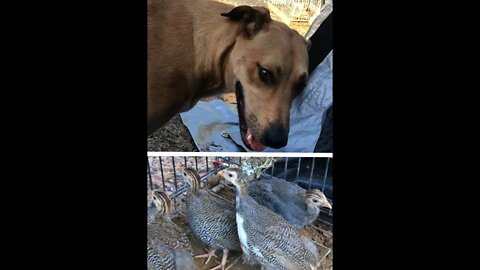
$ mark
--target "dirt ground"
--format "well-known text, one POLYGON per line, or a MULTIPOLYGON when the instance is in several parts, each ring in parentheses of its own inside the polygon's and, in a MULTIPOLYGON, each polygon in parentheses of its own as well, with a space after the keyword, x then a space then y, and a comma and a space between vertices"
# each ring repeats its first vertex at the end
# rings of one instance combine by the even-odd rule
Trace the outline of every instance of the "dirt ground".
MULTIPOLYGON (((215 169, 214 160, 222 160, 217 157, 181 157, 149 157, 150 173, 152 180, 153 188, 163 190, 171 196, 179 189, 187 186, 181 175, 181 169, 186 166, 196 168, 197 166, 200 177, 215 169), (161 161, 163 170, 160 169, 160 159, 161 161)), ((316 243, 319 251, 319 258, 321 258, 321 270, 332 269, 333 260, 332 243, 333 245, 332 224, 332 216, 322 212, 314 224, 299 230, 300 234, 310 238, 316 243)), ((195 255, 205 253, 202 243, 194 236, 188 224, 185 207, 185 191, 174 200, 172 209, 173 221, 186 231, 191 242, 195 255)), ((241 251, 230 251, 226 269, 235 270, 252 270, 262 269, 258 266, 243 265, 241 257, 241 251)), ((209 269, 219 263, 221 258, 221 251, 217 251, 217 258, 204 265, 205 258, 196 260, 196 269, 209 269)), ((223 188, 218 191, 217 194, 233 203, 235 199, 235 194, 233 190, 229 188, 223 188)), ((207 182, 210 189, 219 183, 220 177, 213 174, 208 176, 202 186, 202 188, 207 188, 207 182)), ((151 206, 151 198, 150 183, 148 183, 149 190, 147 192, 148 201, 146 206, 151 206)), ((240 162, 239 158, 233 158, 233 162, 240 162)))
MULTIPOLYGON (((197 152, 199 151, 194 142, 193 139, 188 130, 181 120, 180 115, 177 115, 173 118, 161 128, 147 138, 147 151, 163 151, 186 152, 197 152)), ((226 3, 237 6, 240 5, 263 6, 267 6, 266 1, 262 0, 217 0, 217 1, 226 3)), ((292 23, 291 27, 303 35, 308 31, 309 25, 305 23, 292 23)), ((236 99, 234 93, 231 93, 218 96, 220 99, 231 104, 236 104, 236 99)), ((271 12, 272 19, 276 20, 280 20, 280 17, 275 14, 276 13, 271 12)), ((210 100, 217 97, 215 97, 204 100, 210 100)))
POLYGON ((147 138, 147 151, 162 151, 185 152, 194 152, 198 151, 196 146, 186 126, 182 122, 179 114, 178 114, 163 126, 147 138))

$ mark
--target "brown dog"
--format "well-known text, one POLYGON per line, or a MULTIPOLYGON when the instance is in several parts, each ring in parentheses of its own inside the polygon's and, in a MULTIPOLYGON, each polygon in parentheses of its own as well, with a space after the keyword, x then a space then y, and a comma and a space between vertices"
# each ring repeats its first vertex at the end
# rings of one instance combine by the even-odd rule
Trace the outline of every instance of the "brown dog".
POLYGON ((236 91, 238 112, 242 139, 245 145, 252 150, 263 151, 265 147, 280 148, 286 145, 288 140, 290 111, 292 100, 305 85, 308 74, 308 58, 307 49, 309 42, 298 33, 282 23, 272 20, 268 10, 262 7, 234 6, 212 1, 172 0, 148 0, 148 134, 152 133, 178 113, 192 108, 201 98, 227 92, 236 91))

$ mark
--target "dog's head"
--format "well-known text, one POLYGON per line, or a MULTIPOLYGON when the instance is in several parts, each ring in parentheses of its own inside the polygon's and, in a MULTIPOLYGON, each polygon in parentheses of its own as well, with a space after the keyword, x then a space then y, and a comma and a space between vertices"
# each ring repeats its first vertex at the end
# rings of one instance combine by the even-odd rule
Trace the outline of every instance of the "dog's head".
POLYGON ((305 87, 308 74, 308 55, 307 51, 310 44, 305 38, 284 24, 276 21, 271 20, 269 11, 262 7, 239 6, 226 13, 221 14, 238 25, 238 34, 230 53, 229 66, 225 75, 227 87, 235 89, 239 116, 240 128, 243 142, 250 150, 263 151, 266 146, 278 149, 287 145, 289 131, 290 109, 293 98, 305 87))

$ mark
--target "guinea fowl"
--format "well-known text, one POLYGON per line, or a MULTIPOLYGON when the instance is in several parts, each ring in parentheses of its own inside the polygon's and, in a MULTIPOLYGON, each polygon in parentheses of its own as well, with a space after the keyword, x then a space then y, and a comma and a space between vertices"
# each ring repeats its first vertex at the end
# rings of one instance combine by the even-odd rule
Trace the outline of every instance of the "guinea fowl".
POLYGON ((149 206, 147 209, 147 224, 151 224, 152 223, 156 220, 159 213, 159 212, 158 208, 154 205, 153 206, 149 206))
POLYGON ((189 168, 185 168, 183 174, 187 183, 191 187, 186 196, 186 205, 189 224, 196 237, 210 249, 209 253, 195 256, 195 258, 207 257, 206 265, 214 254, 216 250, 223 250, 222 263, 211 269, 224 269, 226 264, 229 250, 240 250, 240 243, 238 237, 237 228, 235 220, 235 205, 227 200, 220 198, 205 190, 200 190, 200 177, 195 169, 189 168))
POLYGON ((147 254, 148 270, 190 270, 195 269, 194 261, 191 254, 185 250, 176 250, 160 243, 158 239, 151 239, 147 245, 147 254))
POLYGON ((325 195, 318 189, 305 190, 297 185, 279 178, 271 177, 273 178, 263 179, 253 182, 248 185, 248 193, 256 202, 266 207, 272 211, 280 215, 290 223, 298 228, 311 224, 316 220, 320 212, 321 207, 332 208, 325 195))
POLYGON ((153 191, 153 202, 159 211, 156 219, 152 223, 147 225, 147 235, 148 239, 147 246, 147 254, 148 269, 151 270, 163 269, 167 270, 182 269, 195 269, 195 264, 192 256, 193 254, 191 246, 187 236, 183 230, 170 220, 170 201, 168 197, 164 192, 158 191, 153 191))
POLYGON ((228 168, 218 173, 235 186, 236 190, 236 219, 238 228, 238 232, 244 259, 250 263, 260 262, 265 269, 296 270, 310 270, 319 268, 318 255, 318 251, 314 243, 305 237, 300 235, 295 227, 289 223, 279 215, 273 212, 267 208, 257 203, 253 198, 248 195, 247 184, 242 178, 242 171, 237 168, 228 168))

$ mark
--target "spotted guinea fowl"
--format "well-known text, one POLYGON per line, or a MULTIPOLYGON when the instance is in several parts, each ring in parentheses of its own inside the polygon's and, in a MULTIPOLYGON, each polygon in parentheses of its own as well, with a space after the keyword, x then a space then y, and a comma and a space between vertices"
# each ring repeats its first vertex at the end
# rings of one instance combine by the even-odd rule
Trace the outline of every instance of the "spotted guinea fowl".
POLYGON ((253 182, 248 185, 248 193, 255 201, 280 215, 297 228, 313 223, 317 218, 322 207, 331 208, 331 206, 326 197, 320 190, 316 189, 306 190, 294 184, 279 178, 272 177, 253 182))
POLYGON ((206 245, 210 250, 208 253, 196 256, 195 258, 207 257, 206 265, 214 254, 216 250, 223 250, 222 263, 211 269, 224 269, 226 264, 229 250, 240 250, 240 246, 235 219, 235 205, 227 200, 220 198, 205 190, 200 190, 200 177, 195 169, 189 168, 184 168, 183 175, 190 188, 186 197, 186 205, 189 224, 196 237, 206 245))
POLYGON ((147 224, 151 224, 152 223, 156 220, 158 215, 159 215, 159 211, 157 207, 154 205, 147 207, 147 224))
POLYGON ((191 254, 185 250, 176 250, 168 246, 161 244, 158 239, 150 239, 149 243, 147 243, 147 254, 148 270, 190 270, 195 269, 194 261, 191 254))
POLYGON ((318 255, 318 251, 314 243, 305 237, 300 235, 295 227, 289 223, 279 215, 273 212, 267 208, 257 203, 253 198, 248 195, 247 184, 242 178, 242 171, 237 168, 228 168, 219 173, 227 180, 234 185, 236 189, 236 218, 241 246, 243 252, 244 260, 251 263, 260 262, 265 269, 296 270, 310 270, 319 268, 318 255))
POLYGON ((148 239, 147 246, 147 255, 148 269, 151 270, 163 269, 167 270, 182 269, 195 269, 192 248, 187 236, 183 230, 171 221, 169 214, 170 214, 170 201, 168 197, 164 192, 158 191, 153 191, 153 201, 158 210, 157 218, 152 223, 147 225, 147 235, 148 239))

